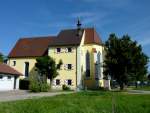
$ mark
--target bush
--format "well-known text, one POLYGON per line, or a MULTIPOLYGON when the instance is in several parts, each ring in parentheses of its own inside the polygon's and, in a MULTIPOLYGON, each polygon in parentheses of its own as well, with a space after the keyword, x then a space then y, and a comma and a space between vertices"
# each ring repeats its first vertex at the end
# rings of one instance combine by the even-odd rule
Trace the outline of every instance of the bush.
POLYGON ((62 88, 64 90, 70 90, 70 87, 69 87, 65 85, 63 85, 62 88))
POLYGON ((35 92, 40 92, 40 84, 39 84, 35 82, 31 82, 29 86, 30 91, 35 92))
POLYGON ((27 79, 20 79, 19 82, 19 89, 28 90, 29 88, 29 80, 27 79))
POLYGON ((50 86, 46 83, 42 83, 40 86, 40 91, 43 92, 48 92, 50 88, 50 86))
POLYGON ((29 89, 33 92, 48 92, 49 88, 50 88, 48 84, 47 83, 42 81, 38 75, 39 74, 33 74, 32 76, 31 74, 29 78, 30 82, 29 89))

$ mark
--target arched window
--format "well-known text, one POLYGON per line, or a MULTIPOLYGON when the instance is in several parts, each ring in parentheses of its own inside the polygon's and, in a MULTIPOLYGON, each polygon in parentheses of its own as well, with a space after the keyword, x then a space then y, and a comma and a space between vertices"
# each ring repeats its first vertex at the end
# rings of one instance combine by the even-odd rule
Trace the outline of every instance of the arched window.
POLYGON ((101 53, 99 51, 97 54, 97 63, 99 64, 101 61, 101 53))
POLYGON ((86 77, 90 77, 90 54, 88 50, 86 53, 86 77))
POLYGON ((100 50, 97 54, 97 63, 96 67, 97 65, 96 69, 97 73, 96 71, 97 74, 97 77, 95 78, 100 78, 101 76, 101 55, 100 50))

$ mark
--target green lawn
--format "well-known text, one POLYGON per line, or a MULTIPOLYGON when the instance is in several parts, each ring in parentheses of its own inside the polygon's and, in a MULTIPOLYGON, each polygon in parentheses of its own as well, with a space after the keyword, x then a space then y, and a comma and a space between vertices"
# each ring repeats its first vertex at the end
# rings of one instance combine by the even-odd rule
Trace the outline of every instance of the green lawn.
POLYGON ((138 86, 137 88, 132 88, 135 90, 141 90, 150 91, 150 86, 141 86, 143 87, 138 86))
MULTIPOLYGON (((52 97, 48 97, 37 99, 24 100, 20 101, 10 102, 6 102, 0 103, 0 113, 112 113, 112 93, 108 92, 95 91, 93 92, 83 92, 71 94, 56 96, 52 97)), ((115 113, 150 113, 150 95, 136 95, 130 94, 130 95, 126 93, 115 92, 114 94, 115 102, 115 113)))

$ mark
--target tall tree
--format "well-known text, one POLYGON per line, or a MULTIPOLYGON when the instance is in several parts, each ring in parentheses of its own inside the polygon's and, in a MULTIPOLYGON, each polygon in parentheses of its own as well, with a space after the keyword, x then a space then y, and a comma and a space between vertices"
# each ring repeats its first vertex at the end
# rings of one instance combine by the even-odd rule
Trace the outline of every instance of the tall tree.
POLYGON ((56 64, 56 63, 54 59, 52 57, 48 56, 42 56, 44 57, 40 57, 36 59, 36 63, 35 66, 37 69, 37 70, 45 83, 46 82, 48 77, 50 80, 50 87, 52 84, 52 82, 55 77, 59 74, 58 71, 63 63, 62 64, 62 60, 61 59, 57 65, 56 64))
POLYGON ((115 34, 111 34, 108 40, 105 44, 106 48, 106 58, 104 62, 104 65, 105 69, 104 73, 107 77, 109 75, 119 83, 121 91, 123 89, 125 84, 126 84, 131 80, 140 80, 145 76, 147 72, 147 68, 148 58, 142 51, 142 49, 141 45, 138 45, 136 41, 132 41, 130 37, 128 35, 124 35, 122 38, 118 38, 115 34))
POLYGON ((3 60, 3 56, 1 52, 0 55, 0 63, 2 63, 4 59, 3 60))
POLYGON ((149 81, 150 79, 150 75, 149 73, 147 77, 148 79, 149 81))

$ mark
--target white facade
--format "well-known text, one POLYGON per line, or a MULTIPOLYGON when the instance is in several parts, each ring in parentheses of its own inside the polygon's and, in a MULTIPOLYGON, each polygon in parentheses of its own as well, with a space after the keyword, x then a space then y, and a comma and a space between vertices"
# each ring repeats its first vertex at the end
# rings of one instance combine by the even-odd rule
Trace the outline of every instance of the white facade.
POLYGON ((18 77, 13 76, 15 75, 11 75, 7 74, 9 75, 5 74, 0 74, 0 91, 5 91, 10 90, 19 89, 19 81, 18 77))

